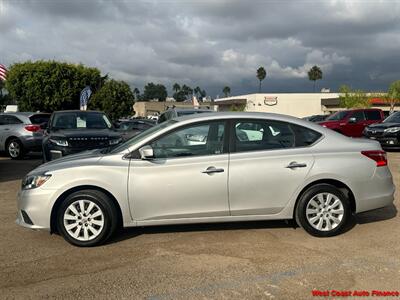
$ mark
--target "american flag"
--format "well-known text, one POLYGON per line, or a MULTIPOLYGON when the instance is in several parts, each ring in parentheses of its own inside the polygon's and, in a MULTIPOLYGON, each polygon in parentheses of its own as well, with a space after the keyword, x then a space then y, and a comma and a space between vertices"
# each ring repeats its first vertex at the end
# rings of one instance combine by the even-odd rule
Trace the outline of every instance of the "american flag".
POLYGON ((0 80, 4 80, 2 81, 6 80, 7 71, 8 71, 6 67, 2 64, 0 64, 0 80))
POLYGON ((89 86, 87 86, 81 91, 80 96, 80 106, 81 110, 86 110, 87 104, 90 97, 92 93, 92 92, 89 86))

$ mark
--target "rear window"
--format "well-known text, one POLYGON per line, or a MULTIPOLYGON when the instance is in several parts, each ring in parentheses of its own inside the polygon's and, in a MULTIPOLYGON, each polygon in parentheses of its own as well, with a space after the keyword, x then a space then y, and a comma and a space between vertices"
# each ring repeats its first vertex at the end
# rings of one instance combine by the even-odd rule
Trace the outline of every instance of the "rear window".
POLYGON ((51 114, 36 114, 29 117, 29 118, 32 124, 38 124, 47 123, 49 121, 50 115, 51 114))
POLYGON ((379 120, 381 119, 381 115, 380 111, 376 110, 368 110, 366 111, 365 112, 365 113, 367 120, 379 120))

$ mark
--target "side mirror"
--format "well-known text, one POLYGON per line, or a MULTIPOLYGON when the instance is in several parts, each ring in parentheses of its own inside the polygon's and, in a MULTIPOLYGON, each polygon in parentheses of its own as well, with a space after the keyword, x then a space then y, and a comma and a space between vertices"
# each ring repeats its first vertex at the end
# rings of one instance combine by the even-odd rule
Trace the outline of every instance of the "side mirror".
POLYGON ((153 149, 150 145, 147 145, 142 147, 138 150, 142 160, 150 160, 154 158, 154 154, 153 149))
POLYGON ((46 130, 48 125, 48 123, 46 122, 40 124, 40 129, 46 130))
POLYGON ((357 121, 355 117, 351 117, 350 119, 349 117, 348 123, 356 123, 357 121))

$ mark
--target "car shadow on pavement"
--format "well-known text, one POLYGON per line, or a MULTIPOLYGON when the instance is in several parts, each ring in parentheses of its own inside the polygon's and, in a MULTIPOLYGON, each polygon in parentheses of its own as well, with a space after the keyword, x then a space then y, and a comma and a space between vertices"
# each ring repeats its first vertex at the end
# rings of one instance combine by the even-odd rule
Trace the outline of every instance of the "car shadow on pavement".
POLYGON ((2 156, 0 159, 0 183, 9 181, 18 180, 22 179, 25 175, 38 166, 42 163, 42 159, 41 154, 31 154, 26 156, 22 159, 18 160, 13 160, 4 156, 4 154, 0 154, 2 156))
MULTIPOLYGON (((169 225, 142 227, 133 227, 121 229, 119 233, 106 243, 108 244, 112 244, 139 236, 145 234, 155 234, 166 233, 187 232, 212 231, 234 230, 251 229, 262 229, 285 228, 291 228, 295 229, 299 227, 294 220, 271 220, 267 221, 256 221, 238 222, 216 223, 169 225)), ((357 214, 351 220, 344 229, 343 233, 347 232, 352 229, 357 225, 359 225, 387 220, 394 218, 397 214, 397 208, 393 205, 379 209, 357 214)))
POLYGON ((392 205, 378 209, 361 213, 357 214, 355 218, 356 223, 360 225, 370 223, 382 221, 387 220, 394 218, 397 214, 397 210, 396 206, 393 203, 392 205))
POLYGON ((121 229, 119 233, 114 236, 107 244, 115 243, 132 238, 145 234, 155 234, 166 233, 187 232, 212 231, 237 230, 250 229, 294 228, 294 229, 298 227, 293 220, 271 220, 269 221, 255 221, 237 222, 215 223, 189 224, 169 225, 142 227, 133 227, 121 229))

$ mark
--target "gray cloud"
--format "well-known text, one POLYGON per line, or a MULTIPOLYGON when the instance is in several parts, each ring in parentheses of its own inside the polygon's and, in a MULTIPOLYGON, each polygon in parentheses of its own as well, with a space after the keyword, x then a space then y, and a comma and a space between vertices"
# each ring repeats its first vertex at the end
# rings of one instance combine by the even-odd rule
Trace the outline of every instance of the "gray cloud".
POLYGON ((336 90, 343 83, 368 90, 386 90, 389 83, 400 78, 400 62, 399 58, 400 38, 400 1, 269 1, 205 0, 181 1, 57 0, 0 0, 0 62, 8 65, 29 59, 54 59, 95 66, 116 79, 124 80, 141 89, 147 81, 164 83, 170 89, 174 81, 204 88, 213 96, 220 94, 223 85, 229 85, 235 94, 253 92, 257 89, 256 69, 262 65, 267 69, 267 78, 264 83, 265 91, 277 92, 310 91, 312 86, 307 77, 307 70, 314 64, 320 65, 324 73, 324 78, 318 85, 336 90))

